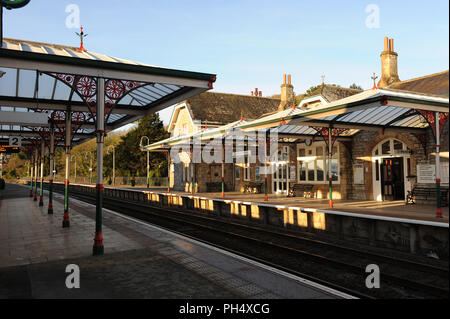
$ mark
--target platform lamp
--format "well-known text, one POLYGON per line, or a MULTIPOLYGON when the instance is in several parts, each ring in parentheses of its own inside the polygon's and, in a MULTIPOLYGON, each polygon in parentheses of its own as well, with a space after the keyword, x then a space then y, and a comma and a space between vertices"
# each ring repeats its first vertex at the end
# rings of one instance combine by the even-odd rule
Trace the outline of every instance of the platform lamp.
POLYGON ((92 184, 92 152, 85 152, 85 158, 88 159, 88 157, 90 161, 89 172, 89 183, 92 184))
POLYGON ((110 151, 112 148, 113 164, 113 184, 115 187, 115 146, 113 145, 109 145, 111 146, 108 146, 107 150, 107 154, 109 154, 112 152, 110 151))
POLYGON ((150 144, 149 138, 146 136, 142 136, 140 140, 140 148, 142 152, 145 146, 147 149, 147 183, 147 188, 149 188, 149 181, 150 183, 149 176, 149 152, 148 147, 150 144), (147 144, 145 145, 142 144, 144 138, 148 139, 147 140, 147 144))

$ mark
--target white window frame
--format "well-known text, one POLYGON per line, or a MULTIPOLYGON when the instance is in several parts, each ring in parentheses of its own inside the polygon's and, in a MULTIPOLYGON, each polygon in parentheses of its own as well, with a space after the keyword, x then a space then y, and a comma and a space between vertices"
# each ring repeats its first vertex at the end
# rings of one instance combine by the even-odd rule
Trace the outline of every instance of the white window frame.
MULTIPOLYGON (((297 170, 297 183, 302 184, 328 184, 327 176, 328 172, 328 168, 327 164, 328 158, 328 148, 325 142, 315 142, 308 146, 307 147, 305 143, 297 144, 297 156, 296 160, 297 170), (314 180, 309 180, 308 171, 308 163, 306 166, 306 180, 300 180, 301 175, 299 161, 300 156, 299 155, 300 149, 305 149, 305 157, 312 157, 314 161, 314 180), (324 173, 324 181, 317 181, 317 165, 316 148, 318 147, 322 147, 323 153, 321 161, 323 161, 324 173), (312 150, 312 154, 308 155, 308 150, 312 150)), ((338 177, 337 181, 333 181, 333 183, 340 184, 340 174, 341 170, 340 163, 340 147, 339 143, 335 143, 333 147, 336 148, 336 152, 333 152, 332 159, 337 159, 338 165, 338 177)))
POLYGON ((246 156, 243 166, 244 170, 243 179, 245 181, 250 181, 251 179, 251 173, 250 160, 248 156, 246 156))

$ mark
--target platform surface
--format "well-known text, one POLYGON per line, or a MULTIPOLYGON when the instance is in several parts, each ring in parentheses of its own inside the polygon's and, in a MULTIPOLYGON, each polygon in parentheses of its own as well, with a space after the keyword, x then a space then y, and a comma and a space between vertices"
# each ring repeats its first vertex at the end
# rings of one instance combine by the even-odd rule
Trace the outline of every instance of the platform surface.
POLYGON ((7 183, 6 190, 0 190, 0 298, 179 298, 183 299, 210 298, 249 298, 266 299, 291 298, 326 299, 351 297, 297 277, 270 268, 210 246, 105 209, 104 214, 103 232, 105 251, 104 256, 92 256, 94 229, 95 206, 74 199, 70 201, 70 228, 62 228, 63 196, 55 194, 53 216, 47 213, 47 197, 44 198, 45 207, 38 207, 38 203, 29 197, 29 187, 7 183), (80 288, 68 289, 65 284, 67 276, 66 266, 70 264, 76 264, 80 270, 80 288))
MULTIPOLYGON (((226 192, 224 197, 219 193, 198 193, 192 194, 196 196, 215 199, 248 202, 273 205, 280 205, 292 207, 299 207, 307 209, 315 209, 353 213, 368 215, 390 217, 410 219, 445 223, 449 223, 449 207, 442 207, 442 218, 436 218, 436 206, 419 204, 406 205, 404 201, 383 201, 385 202, 370 200, 334 200, 333 208, 329 207, 329 199, 294 197, 289 197, 282 195, 269 194, 267 202, 264 199, 264 194, 252 194, 237 192, 226 192)), ((170 194, 192 195, 189 193, 171 190, 170 194)), ((162 191, 154 189, 148 191, 163 193, 168 193, 166 189, 162 191)), ((145 191, 145 189, 136 189, 134 190, 145 191)))

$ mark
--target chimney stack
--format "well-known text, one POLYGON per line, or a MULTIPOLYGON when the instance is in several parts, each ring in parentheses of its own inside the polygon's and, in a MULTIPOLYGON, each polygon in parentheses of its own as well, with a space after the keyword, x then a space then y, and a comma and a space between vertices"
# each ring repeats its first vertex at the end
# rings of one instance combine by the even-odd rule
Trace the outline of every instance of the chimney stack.
POLYGON ((259 97, 262 97, 262 91, 259 91, 259 97))
POLYGON ((378 88, 386 87, 392 84, 400 81, 398 74, 397 60, 398 54, 394 50, 394 43, 393 39, 389 39, 388 37, 384 37, 384 50, 381 54, 382 73, 380 81, 378 83, 378 88))
POLYGON ((288 83, 286 83, 286 74, 284 74, 283 79, 283 83, 281 86, 281 99, 280 104, 278 108, 278 111, 282 111, 292 106, 294 102, 294 95, 293 86, 291 83, 291 77, 290 73, 287 77, 288 79, 288 83))

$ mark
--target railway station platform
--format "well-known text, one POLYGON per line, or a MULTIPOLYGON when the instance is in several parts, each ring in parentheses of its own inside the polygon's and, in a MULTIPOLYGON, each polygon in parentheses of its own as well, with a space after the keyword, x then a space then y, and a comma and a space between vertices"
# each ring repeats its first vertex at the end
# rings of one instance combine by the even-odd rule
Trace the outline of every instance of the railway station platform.
MULTIPOLYGON (((333 200, 333 208, 329 208, 329 199, 306 198, 300 197, 287 197, 287 195, 277 195, 273 194, 269 195, 268 200, 264 200, 264 194, 252 194, 237 192, 227 192, 224 197, 219 193, 197 193, 193 194, 195 196, 214 199, 256 203, 261 204, 279 206, 297 207, 333 211, 352 213, 367 215, 419 220, 447 223, 449 222, 449 207, 442 207, 442 218, 436 218, 436 209, 435 205, 428 205, 420 204, 406 205, 404 201, 387 201, 383 202, 370 200, 333 200)), ((170 190, 170 194, 178 194, 188 196, 192 194, 184 192, 170 190)), ((169 193, 166 189, 162 190, 160 189, 148 189, 151 191, 156 191, 162 193, 169 193)), ((145 191, 145 188, 138 188, 137 190, 145 191)), ((128 187, 125 189, 133 189, 128 187)))
POLYGON ((352 296, 272 268, 194 240, 114 212, 104 208, 103 229, 105 252, 104 256, 91 256, 95 225, 95 206, 71 198, 70 210, 71 222, 70 228, 62 228, 63 195, 54 193, 54 215, 48 215, 46 205, 41 207, 29 197, 29 188, 23 185, 7 184, 6 190, 0 190, 0 298, 133 298, 228 299, 288 299, 292 298, 323 299, 352 298, 352 296), (80 272, 80 288, 67 289, 65 282, 69 274, 65 268, 71 264, 78 265, 80 272))

